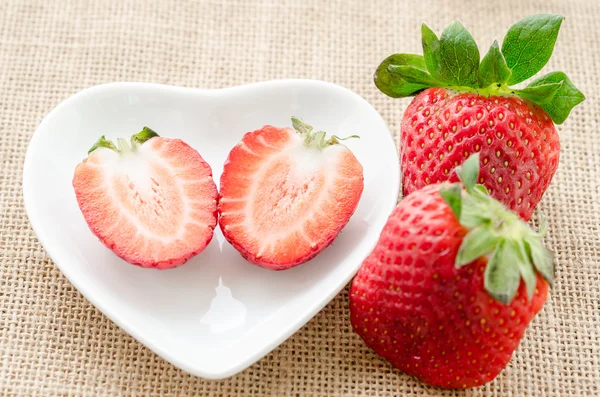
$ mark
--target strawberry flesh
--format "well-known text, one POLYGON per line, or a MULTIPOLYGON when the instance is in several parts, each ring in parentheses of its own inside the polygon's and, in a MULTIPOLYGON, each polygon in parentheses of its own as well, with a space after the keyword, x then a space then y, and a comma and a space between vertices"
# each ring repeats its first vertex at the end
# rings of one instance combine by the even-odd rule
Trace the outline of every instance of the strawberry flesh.
POLYGON ((246 134, 230 153, 225 165, 220 183, 221 187, 219 204, 220 226, 226 239, 249 261, 260 266, 275 270, 287 269, 307 261, 327 247, 347 223, 356 208, 363 189, 362 167, 350 150, 345 145, 335 144, 320 148, 308 145, 302 135, 292 129, 267 126, 246 134))
POLYGON ((133 150, 129 149, 121 152, 104 147, 100 147, 92 151, 85 160, 76 167, 73 184, 79 206, 90 229, 106 246, 127 262, 144 267, 163 269, 175 267, 182 264, 205 248, 212 238, 217 221, 217 192, 210 167, 202 158, 199 153, 181 140, 158 137, 154 137, 133 150))

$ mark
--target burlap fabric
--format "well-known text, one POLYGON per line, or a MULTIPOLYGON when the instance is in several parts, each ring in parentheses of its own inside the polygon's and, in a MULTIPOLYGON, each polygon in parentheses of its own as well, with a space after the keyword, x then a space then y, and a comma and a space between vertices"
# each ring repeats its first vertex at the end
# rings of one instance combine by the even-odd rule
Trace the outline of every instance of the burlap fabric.
POLYGON ((366 395, 431 396, 435 395, 496 396, 595 396, 600 394, 600 119, 598 66, 600 62, 600 4, 595 0, 432 1, 261 0, 185 1, 84 1, 0 0, 0 321, 0 396, 64 395, 253 396, 351 396, 366 395), (115 326, 79 294, 54 265, 37 240, 27 220, 22 201, 22 166, 28 141, 42 117, 59 102, 82 88, 111 81, 144 81, 193 87, 216 88, 278 78, 314 78, 335 82, 358 92, 376 107, 396 134, 407 101, 387 98, 375 89, 371 77, 377 63, 392 52, 420 52, 420 23, 426 21, 438 33, 452 18, 462 20, 481 44, 487 46, 517 19, 535 12, 556 12, 567 16, 549 69, 565 70, 588 98, 560 128, 562 155, 559 170, 540 207, 550 217, 548 244, 557 253, 558 279, 548 302, 529 330, 507 369, 490 385, 463 393, 434 390, 395 370, 367 349, 350 329, 345 290, 294 336, 246 371, 224 381, 209 381, 193 377, 167 363, 115 326))

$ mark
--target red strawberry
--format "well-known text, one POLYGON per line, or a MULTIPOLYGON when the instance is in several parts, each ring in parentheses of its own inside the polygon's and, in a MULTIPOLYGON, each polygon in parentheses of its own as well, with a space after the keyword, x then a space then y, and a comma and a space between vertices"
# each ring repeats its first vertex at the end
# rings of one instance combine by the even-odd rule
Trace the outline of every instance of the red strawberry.
POLYGON ((357 207, 363 188, 363 169, 353 153, 334 136, 326 141, 324 131, 313 132, 311 127, 293 118, 294 129, 267 126, 245 135, 229 154, 220 182, 221 187, 219 204, 220 226, 226 239, 250 262, 269 269, 284 270, 308 261, 328 246, 347 223, 357 207))
POLYGON ((126 261, 139 266, 163 269, 175 267, 182 264, 205 248, 212 238, 217 219, 217 192, 210 167, 195 150, 179 139, 162 138, 147 127, 141 133, 131 136, 131 146, 123 139, 118 139, 118 147, 103 137, 90 150, 87 157, 76 167, 73 182, 78 204, 91 231, 109 248, 126 261))
POLYGON ((488 195, 482 185, 474 186, 478 173, 478 156, 474 155, 464 165, 460 175, 468 190, 463 191, 459 184, 433 184, 410 194, 399 204, 390 217, 373 252, 364 262, 352 284, 350 292, 351 325, 369 347, 404 372, 411 374, 431 385, 447 388, 467 388, 481 385, 494 379, 509 361, 530 322, 543 306, 553 274, 552 255, 541 245, 541 234, 534 232, 516 215, 488 195))
POLYGON ((483 161, 480 182, 489 189, 490 194, 526 220, 530 219, 534 209, 547 189, 558 166, 560 146, 554 123, 562 124, 574 106, 585 99, 563 72, 553 72, 530 83, 526 88, 518 89, 511 86, 532 76, 540 70, 550 57, 563 17, 555 15, 535 15, 518 22, 509 29, 501 49, 496 41, 481 61, 477 46, 468 31, 457 21, 446 28, 439 39, 426 25, 422 28, 424 56, 408 54, 396 54, 389 57, 380 65, 375 75, 375 83, 385 94, 395 97, 417 95, 404 113, 400 143, 403 193, 407 195, 431 183, 456 179, 451 170, 465 161, 472 153, 480 152, 483 161))
POLYGON ((447 180, 456 181, 456 175, 451 171, 473 153, 480 152, 482 157, 482 166, 479 182, 488 188, 491 195, 527 220, 531 218, 534 209, 549 185, 558 166, 560 146, 557 132, 552 121, 542 109, 515 96, 481 96, 475 93, 455 93, 444 88, 429 88, 416 96, 405 112, 400 139, 403 193, 407 195, 429 184, 447 180))

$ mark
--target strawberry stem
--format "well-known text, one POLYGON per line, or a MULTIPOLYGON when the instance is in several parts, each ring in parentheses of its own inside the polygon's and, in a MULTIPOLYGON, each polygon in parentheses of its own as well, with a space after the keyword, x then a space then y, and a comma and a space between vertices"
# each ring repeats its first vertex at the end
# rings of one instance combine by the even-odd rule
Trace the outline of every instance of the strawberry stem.
POLYGON ((137 147, 145 142, 151 138, 159 136, 155 131, 146 126, 142 129, 142 131, 136 134, 132 135, 130 139, 132 148, 136 149, 137 147))
POLYGON ((104 147, 113 150, 118 151, 116 147, 112 141, 106 139, 104 135, 100 137, 88 151, 88 154, 100 147, 104 147))
POLYGON ((125 139, 121 138, 118 138, 117 141, 118 152, 125 153, 134 151, 132 147, 130 147, 128 143, 125 139))
POLYGON ((493 96, 512 95, 516 95, 514 90, 509 87, 505 84, 501 83, 495 83, 483 88, 474 88, 462 87, 459 89, 469 92, 474 92, 480 95, 485 96, 493 96))
POLYGON ((295 117, 291 118, 293 127, 296 131, 302 135, 307 146, 316 148, 321 150, 331 145, 340 144, 340 141, 355 138, 361 138, 357 135, 352 135, 347 137, 341 138, 334 135, 330 138, 326 140, 326 132, 322 131, 318 131, 313 134, 313 127, 310 125, 295 117))
POLYGON ((105 136, 101 136, 99 140, 92 146, 88 152, 88 154, 101 147, 107 148, 119 153, 123 153, 135 151, 145 142, 151 138, 159 136, 156 132, 151 129, 147 127, 144 127, 141 132, 138 133, 131 136, 130 140, 131 146, 129 144, 125 139, 121 138, 117 138, 117 146, 111 141, 106 139, 105 136))

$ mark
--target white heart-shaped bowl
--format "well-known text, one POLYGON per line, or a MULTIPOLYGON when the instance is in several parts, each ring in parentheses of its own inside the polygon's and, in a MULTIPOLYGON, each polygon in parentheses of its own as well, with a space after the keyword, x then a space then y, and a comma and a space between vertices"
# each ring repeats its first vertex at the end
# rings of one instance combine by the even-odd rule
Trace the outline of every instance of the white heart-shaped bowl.
POLYGON ((193 374, 208 378, 223 378, 241 371, 269 352, 307 322, 345 286, 374 247, 381 231, 397 200, 399 185, 399 164, 394 141, 382 118, 372 106, 355 93, 334 84, 311 80, 279 80, 217 90, 203 90, 142 83, 115 83, 91 87, 68 98, 47 115, 34 134, 28 149, 24 166, 23 188, 26 211, 39 240, 58 267, 82 294, 116 324, 149 348, 175 365, 193 374), (211 166, 217 185, 226 156, 244 134, 266 125, 291 126, 291 116, 298 116, 316 128, 340 136, 358 134, 361 138, 345 141, 364 167, 365 188, 357 210, 333 244, 313 260, 290 270, 278 272, 263 269, 246 262, 224 239, 219 228, 207 249, 182 267, 164 271, 140 268, 126 263, 111 252, 90 232, 78 207, 71 183, 75 166, 87 155, 87 151, 101 134, 110 139, 129 136, 147 125, 163 136, 181 138, 197 150, 211 166))

